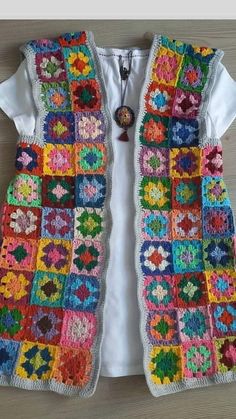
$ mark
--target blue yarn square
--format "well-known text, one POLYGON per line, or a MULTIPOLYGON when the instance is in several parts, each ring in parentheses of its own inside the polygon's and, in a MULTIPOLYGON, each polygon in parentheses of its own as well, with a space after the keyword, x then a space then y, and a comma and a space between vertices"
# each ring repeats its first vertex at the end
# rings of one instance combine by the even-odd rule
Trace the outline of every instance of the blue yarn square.
POLYGON ((174 273, 200 272, 203 270, 202 241, 198 240, 175 240, 172 245, 173 257, 174 273))
POLYGON ((63 305, 64 308, 79 311, 85 311, 94 312, 98 303, 100 294, 99 287, 100 289, 99 283, 96 277, 83 275, 70 274, 67 279, 65 289, 63 305))
POLYGON ((203 207, 203 238, 225 238, 233 236, 235 232, 233 213, 231 207, 203 207))
POLYGON ((42 210, 42 228, 41 233, 42 237, 46 237, 62 239, 73 239, 74 221, 74 213, 73 209, 63 208, 56 208, 44 207, 42 210))
POLYGON ((141 248, 140 259, 142 270, 144 274, 168 274, 172 273, 172 256, 171 243, 163 241, 159 242, 160 241, 145 241, 141 248))
POLYGON ((10 340, 0 339, 0 376, 5 375, 10 376, 13 372, 18 353, 18 348, 19 350, 20 343, 13 340, 10 340))
POLYGON ((106 179, 104 175, 78 175, 76 178, 75 193, 76 207, 86 207, 101 208, 104 204, 106 189, 106 179))
POLYGON ((187 147, 198 146, 199 143, 198 138, 199 132, 198 121, 194 119, 188 119, 176 118, 174 117, 170 119, 169 130, 169 141, 170 147, 187 147))
POLYGON ((203 206, 214 207, 219 207, 230 206, 230 201, 227 189, 225 182, 223 178, 219 176, 204 176, 206 177, 202 177, 202 198, 203 206))

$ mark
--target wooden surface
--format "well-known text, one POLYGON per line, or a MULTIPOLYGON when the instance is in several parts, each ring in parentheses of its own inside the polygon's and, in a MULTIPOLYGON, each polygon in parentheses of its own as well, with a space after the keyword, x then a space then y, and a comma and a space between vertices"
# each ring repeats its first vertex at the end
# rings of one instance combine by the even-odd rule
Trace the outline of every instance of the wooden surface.
MULTIPOLYGON (((160 419, 236 419, 236 384, 216 385, 203 389, 188 390, 184 392, 158 398, 151 397, 143 375, 119 378, 108 378, 100 377, 95 394, 90 399, 67 398, 56 394, 0 387, 0 417, 6 419, 74 419, 78 418, 87 419, 160 419)), ((93 31, 97 46, 105 46, 122 47, 139 46, 147 49, 151 43, 143 38, 145 32, 150 31, 163 34, 189 42, 195 42, 223 49, 225 53, 223 61, 232 77, 236 80, 236 21, 156 21, 125 21, 120 20, 102 21, 90 20, 48 21, 22 21, 0 21, 0 81, 9 77, 17 68, 20 62, 20 57, 18 47, 27 40, 43 37, 54 37, 63 32, 87 29, 93 31)), ((14 173, 14 161, 17 135, 14 124, 0 111, 0 201, 2 201, 9 181, 14 173)), ((224 169, 225 177, 235 214, 236 214, 236 125, 235 121, 222 139, 223 143, 224 169)))

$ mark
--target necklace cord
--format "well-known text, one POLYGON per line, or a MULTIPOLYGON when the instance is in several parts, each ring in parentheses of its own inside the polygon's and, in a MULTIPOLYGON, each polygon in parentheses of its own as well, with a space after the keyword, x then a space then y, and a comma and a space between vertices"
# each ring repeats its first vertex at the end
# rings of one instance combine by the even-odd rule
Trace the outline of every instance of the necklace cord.
POLYGON ((122 57, 123 56, 119 55, 119 65, 121 82, 120 89, 121 102, 121 106, 123 106, 126 92, 127 88, 129 73, 130 75, 132 64, 133 52, 131 49, 128 53, 128 70, 123 64, 122 57), (122 82, 124 79, 125 83, 124 91, 123 93, 122 82))

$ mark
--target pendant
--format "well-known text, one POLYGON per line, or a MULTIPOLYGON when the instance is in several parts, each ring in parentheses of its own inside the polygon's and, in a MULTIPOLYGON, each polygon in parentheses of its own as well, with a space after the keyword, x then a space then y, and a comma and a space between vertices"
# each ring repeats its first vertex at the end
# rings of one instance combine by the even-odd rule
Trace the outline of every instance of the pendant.
POLYGON ((117 138, 121 141, 129 141, 129 138, 127 133, 127 129, 131 127, 134 123, 135 117, 133 110, 128 106, 124 105, 119 107, 118 107, 115 112, 115 120, 117 124, 119 127, 124 128, 124 132, 117 138))

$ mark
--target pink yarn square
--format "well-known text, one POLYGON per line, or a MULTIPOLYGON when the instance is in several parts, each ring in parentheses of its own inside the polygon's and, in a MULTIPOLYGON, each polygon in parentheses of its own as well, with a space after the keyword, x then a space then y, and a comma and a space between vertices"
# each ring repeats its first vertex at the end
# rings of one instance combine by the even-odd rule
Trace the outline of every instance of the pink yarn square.
POLYGON ((216 368, 215 353, 213 345, 211 341, 205 340, 198 341, 185 342, 182 346, 183 350, 183 366, 184 376, 188 378, 200 378, 206 376, 212 375, 216 372, 216 368))
POLYGON ((214 176, 222 176, 223 172, 222 146, 218 146, 210 147, 210 146, 202 149, 202 173, 203 175, 214 176))
POLYGON ((93 313, 85 312, 75 312, 68 310, 64 312, 62 331, 61 337, 60 344, 68 347, 77 348, 83 348, 88 349, 92 346, 97 329, 97 321, 95 316, 93 313))

